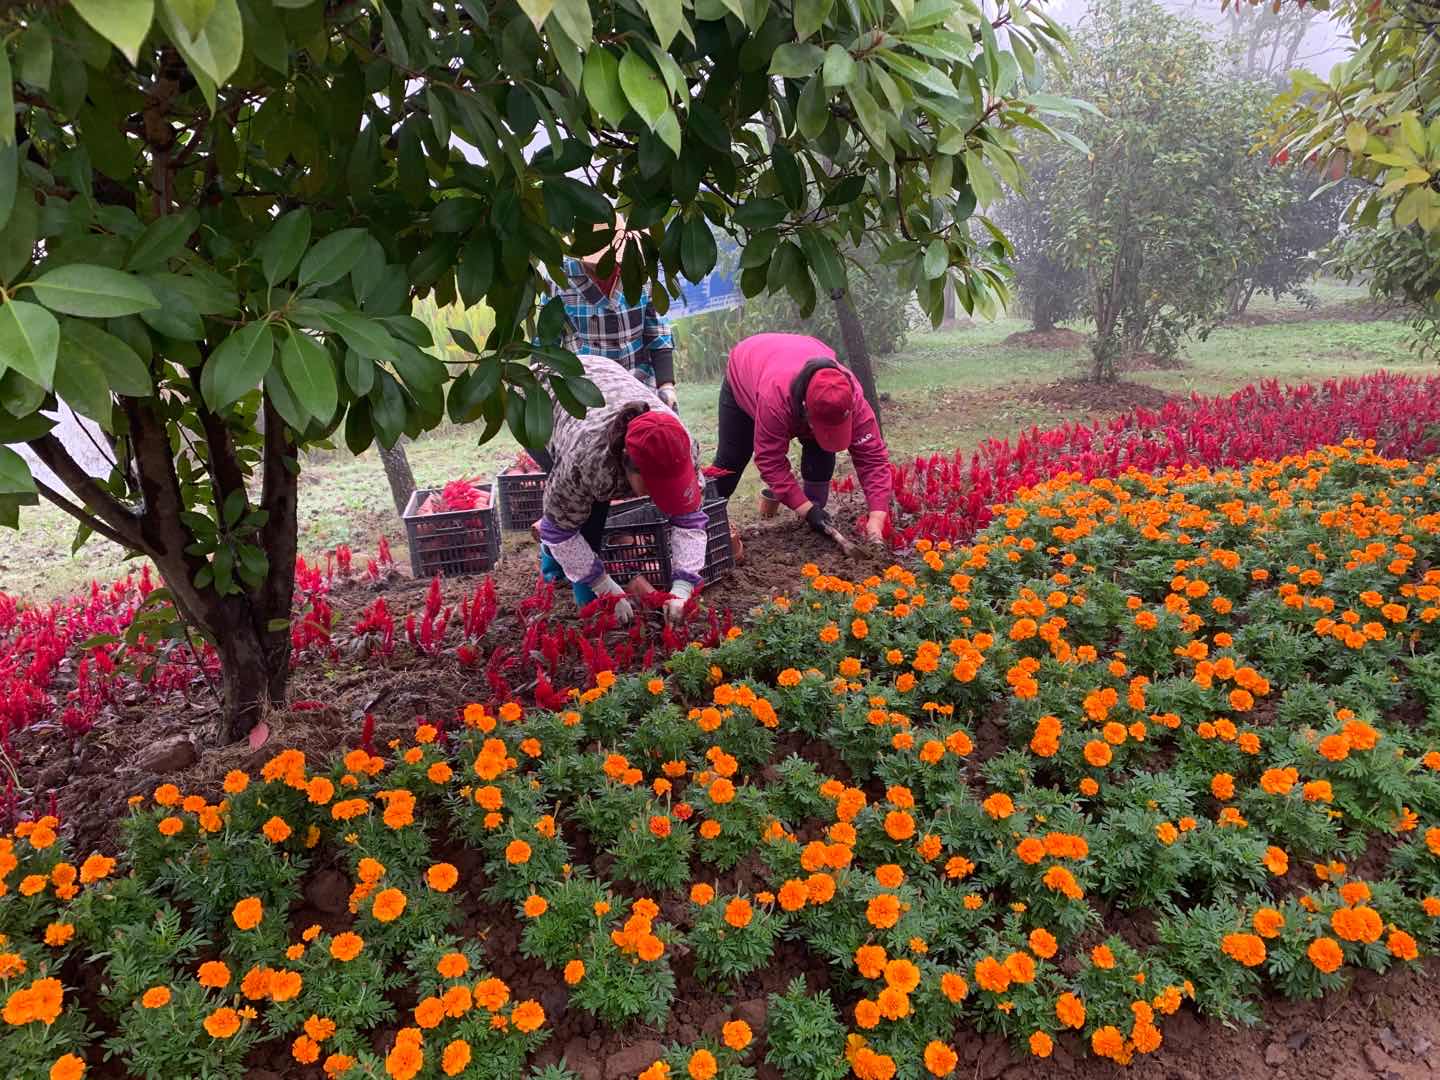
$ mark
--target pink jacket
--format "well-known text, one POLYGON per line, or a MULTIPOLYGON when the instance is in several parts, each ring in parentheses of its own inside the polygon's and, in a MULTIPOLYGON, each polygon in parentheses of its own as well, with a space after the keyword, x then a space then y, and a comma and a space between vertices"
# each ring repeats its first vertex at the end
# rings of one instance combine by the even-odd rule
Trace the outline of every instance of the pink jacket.
MULTIPOLYGON (((790 467, 788 453, 791 440, 812 435, 792 408, 791 385, 809 360, 819 358, 835 359, 835 352, 816 338, 798 334, 766 333, 746 337, 731 350, 726 377, 737 403, 755 422, 754 461, 763 480, 781 503, 794 510, 807 500, 790 467)), ((871 511, 890 511, 892 479, 886 447, 875 416, 854 375, 844 368, 854 394, 853 433, 849 452, 871 511)))

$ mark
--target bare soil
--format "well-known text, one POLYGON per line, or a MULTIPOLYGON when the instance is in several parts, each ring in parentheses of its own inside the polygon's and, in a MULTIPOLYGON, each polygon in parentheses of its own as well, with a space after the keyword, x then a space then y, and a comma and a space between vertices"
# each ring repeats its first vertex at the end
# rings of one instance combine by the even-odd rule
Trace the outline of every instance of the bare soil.
POLYGON ((1085 347, 1087 338, 1084 334, 1068 328, 1059 327, 1048 330, 1034 329, 1015 332, 1005 338, 1003 343, 1008 346, 1035 349, 1076 349, 1085 347))
POLYGON ((1139 407, 1156 409, 1175 399, 1173 395, 1148 385, 1122 380, 1104 383, 1081 379, 1064 379, 1048 385, 1035 388, 1027 392, 1028 399, 1038 403, 1067 409, 1072 419, 1119 413, 1139 407))

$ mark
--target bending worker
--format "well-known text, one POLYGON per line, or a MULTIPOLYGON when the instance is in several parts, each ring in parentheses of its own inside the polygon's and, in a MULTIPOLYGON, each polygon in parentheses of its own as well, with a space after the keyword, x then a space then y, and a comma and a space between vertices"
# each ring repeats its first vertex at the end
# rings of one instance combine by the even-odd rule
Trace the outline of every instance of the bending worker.
POLYGON ((669 521, 673 579, 665 609, 666 619, 677 622, 700 580, 707 549, 707 517, 702 509, 704 479, 699 469, 699 445, 656 393, 613 360, 581 354, 584 375, 597 386, 605 402, 578 420, 563 408, 554 407, 554 430, 545 451, 535 453, 536 460, 549 472, 538 531, 541 544, 541 574, 548 580, 569 579, 578 605, 583 606, 599 596, 619 596, 614 612, 621 623, 628 623, 635 613, 621 586, 606 572, 599 554, 611 500, 648 496, 669 521))
POLYGON ((624 218, 617 216, 612 242, 582 259, 565 259, 566 282, 559 288, 569 325, 562 344, 572 353, 602 356, 614 361, 654 391, 665 405, 679 413, 674 383, 673 340, 668 321, 656 310, 646 287, 633 305, 628 301, 620 281, 622 257, 629 239, 624 218), (602 277, 598 267, 607 251, 614 251, 614 267, 609 275, 602 277))
POLYGON ((730 497, 752 455, 770 497, 790 508, 818 532, 833 526, 826 510, 838 451, 848 450, 870 509, 865 532, 872 542, 882 541, 894 486, 886 448, 877 420, 855 376, 837 362, 835 352, 816 338, 798 334, 770 333, 750 336, 733 347, 719 397, 718 444, 714 466, 724 473, 716 480, 720 494, 730 497), (798 438, 802 446, 800 483, 793 476, 788 456, 790 441, 798 438))

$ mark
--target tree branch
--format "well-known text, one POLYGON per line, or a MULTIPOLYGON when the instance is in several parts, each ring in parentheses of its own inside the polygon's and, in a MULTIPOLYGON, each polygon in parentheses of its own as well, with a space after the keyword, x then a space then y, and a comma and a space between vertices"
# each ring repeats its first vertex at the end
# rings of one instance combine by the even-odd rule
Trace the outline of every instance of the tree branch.
POLYGON ((139 518, 100 485, 72 459, 64 445, 52 434, 47 434, 26 444, 36 455, 87 508, 107 526, 117 543, 148 554, 139 518))
POLYGON ((117 532, 101 521, 64 497, 57 491, 36 478, 35 484, 39 494, 81 524, 95 533, 127 549, 132 549, 133 545, 117 532))

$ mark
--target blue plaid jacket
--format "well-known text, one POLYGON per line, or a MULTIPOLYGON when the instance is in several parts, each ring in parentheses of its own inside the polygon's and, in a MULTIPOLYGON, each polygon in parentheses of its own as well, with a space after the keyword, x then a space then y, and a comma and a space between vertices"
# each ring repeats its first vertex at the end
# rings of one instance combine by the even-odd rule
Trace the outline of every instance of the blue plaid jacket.
POLYGON ((579 260, 571 258, 564 263, 568 281, 560 290, 569 325, 563 346, 577 354, 598 355, 614 361, 633 373, 636 378, 652 387, 674 382, 673 339, 667 320, 656 311, 646 288, 633 306, 626 301, 623 287, 617 284, 613 295, 607 295, 591 277, 579 260))

